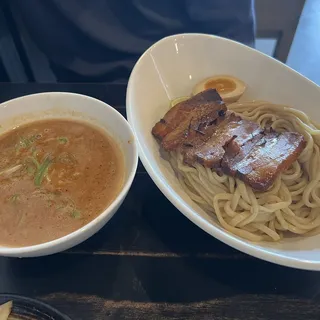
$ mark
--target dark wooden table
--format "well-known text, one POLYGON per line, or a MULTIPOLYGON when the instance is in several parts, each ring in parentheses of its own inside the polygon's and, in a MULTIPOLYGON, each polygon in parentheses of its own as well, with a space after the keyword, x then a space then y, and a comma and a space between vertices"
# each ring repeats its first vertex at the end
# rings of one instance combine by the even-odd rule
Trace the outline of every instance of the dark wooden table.
MULTIPOLYGON (((27 259, 0 258, 0 292, 19 294, 37 298, 50 304, 76 320, 105 319, 252 319, 304 319, 320 319, 320 273, 296 270, 271 264, 251 257, 234 250, 211 237, 194 225, 172 206, 160 192, 140 164, 133 186, 122 207, 112 219, 100 232, 84 243, 66 252, 46 257, 27 259)), ((45 91, 67 91, 85 94, 105 101, 114 106, 123 114, 125 113, 125 85, 84 84, 0 84, 0 102, 22 95, 45 91)))

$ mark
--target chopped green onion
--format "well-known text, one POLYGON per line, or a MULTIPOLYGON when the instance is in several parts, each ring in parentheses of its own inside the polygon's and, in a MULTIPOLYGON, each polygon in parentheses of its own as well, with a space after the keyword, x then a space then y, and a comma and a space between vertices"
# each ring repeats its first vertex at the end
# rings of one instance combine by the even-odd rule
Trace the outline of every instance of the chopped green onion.
POLYGON ((68 142, 68 138, 66 137, 58 137, 57 140, 58 140, 60 144, 67 144, 68 142))
POLYGON ((35 166, 37 170, 40 168, 40 164, 37 160, 35 156, 31 156, 27 157, 27 160, 30 160, 35 166))
POLYGON ((17 146, 16 147, 18 150, 22 148, 25 149, 29 148, 34 142, 36 138, 35 137, 34 135, 29 138, 21 137, 20 136, 20 140, 17 146))
MULTIPOLYGON (((40 186, 42 182, 44 177, 46 177, 48 170, 49 167, 52 162, 52 157, 48 155, 49 156, 46 156, 43 162, 44 163, 39 163, 36 157, 37 157, 37 150, 33 151, 33 152, 32 156, 27 157, 26 159, 34 165, 34 167, 30 165, 27 164, 27 173, 30 175, 34 175, 34 182, 36 186, 40 186)), ((50 183, 50 179, 46 179, 49 181, 50 183)))
POLYGON ((80 211, 79 211, 75 209, 74 209, 71 214, 71 217, 76 219, 80 219, 81 218, 81 214, 80 211))
POLYGON ((35 157, 31 157, 32 162, 33 162, 37 169, 41 168, 40 167, 40 164, 36 159, 35 157))
POLYGON ((19 195, 20 194, 15 194, 11 196, 9 200, 11 200, 9 201, 15 204, 18 200, 19 196, 19 195))
POLYGON ((43 180, 43 179, 47 173, 49 167, 52 161, 51 157, 48 155, 44 160, 42 164, 39 167, 35 175, 34 181, 36 186, 40 186, 43 180))
POLYGON ((57 159, 58 162, 68 165, 73 165, 77 163, 77 161, 74 155, 67 152, 62 152, 64 153, 61 153, 57 159))
POLYGON ((36 170, 35 168, 31 166, 27 166, 27 173, 31 176, 33 176, 36 170))

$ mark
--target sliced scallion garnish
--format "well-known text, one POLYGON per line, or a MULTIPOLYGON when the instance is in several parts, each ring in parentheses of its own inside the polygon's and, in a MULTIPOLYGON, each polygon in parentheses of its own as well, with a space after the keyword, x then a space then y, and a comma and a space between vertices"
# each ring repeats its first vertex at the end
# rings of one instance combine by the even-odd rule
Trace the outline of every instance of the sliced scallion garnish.
POLYGON ((11 196, 9 200, 11 201, 9 202, 16 204, 19 199, 19 194, 15 194, 11 196))
POLYGON ((80 219, 81 218, 81 214, 79 210, 74 209, 71 213, 71 217, 75 218, 76 219, 80 219))
POLYGON ((36 186, 40 186, 43 180, 43 179, 47 173, 49 167, 52 162, 52 159, 50 155, 49 155, 47 156, 46 156, 43 162, 38 168, 35 175, 34 181, 36 186))
POLYGON ((69 140, 68 139, 67 137, 58 137, 57 139, 60 144, 67 144, 69 140))

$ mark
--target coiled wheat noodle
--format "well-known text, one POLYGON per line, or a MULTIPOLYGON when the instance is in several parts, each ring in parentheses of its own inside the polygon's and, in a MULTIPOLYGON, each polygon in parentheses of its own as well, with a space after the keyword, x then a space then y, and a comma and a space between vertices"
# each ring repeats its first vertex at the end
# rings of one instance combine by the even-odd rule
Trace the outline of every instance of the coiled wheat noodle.
POLYGON ((295 131, 301 133, 308 143, 297 161, 281 175, 270 189, 265 192, 256 192, 241 181, 225 175, 220 176, 212 170, 197 164, 192 168, 183 163, 182 154, 175 152, 170 153, 170 162, 184 190, 190 197, 195 202, 211 215, 215 215, 222 227, 240 237, 253 241, 278 241, 289 233, 301 235, 313 235, 320 232, 320 126, 314 123, 302 112, 286 106, 274 104, 262 101, 252 101, 248 102, 237 102, 229 105, 228 108, 245 119, 259 123, 261 127, 271 126, 275 130, 279 132, 288 131, 295 131))

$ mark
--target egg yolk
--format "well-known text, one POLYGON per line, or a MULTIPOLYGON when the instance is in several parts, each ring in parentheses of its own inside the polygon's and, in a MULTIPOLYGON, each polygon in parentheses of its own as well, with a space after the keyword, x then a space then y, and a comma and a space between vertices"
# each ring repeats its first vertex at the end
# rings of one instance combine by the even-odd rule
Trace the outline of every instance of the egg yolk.
POLYGON ((215 89, 220 93, 225 93, 223 94, 229 93, 235 90, 236 89, 236 85, 235 82, 230 80, 221 78, 221 79, 208 80, 205 84, 205 88, 206 90, 210 88, 215 89))

